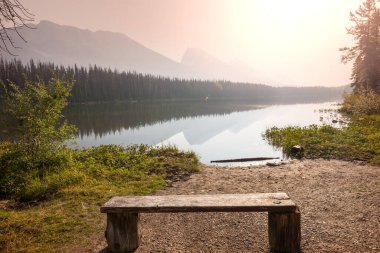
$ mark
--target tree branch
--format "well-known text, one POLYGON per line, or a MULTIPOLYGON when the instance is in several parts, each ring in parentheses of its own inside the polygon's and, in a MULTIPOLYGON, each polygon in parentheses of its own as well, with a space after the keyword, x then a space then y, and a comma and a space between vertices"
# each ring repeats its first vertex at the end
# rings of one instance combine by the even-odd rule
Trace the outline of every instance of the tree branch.
POLYGON ((18 0, 0 0, 0 56, 2 51, 13 56, 17 56, 11 52, 11 48, 20 48, 13 43, 12 36, 17 36, 25 42, 27 42, 20 32, 20 27, 32 28, 26 23, 34 21, 34 15, 29 12, 18 0))

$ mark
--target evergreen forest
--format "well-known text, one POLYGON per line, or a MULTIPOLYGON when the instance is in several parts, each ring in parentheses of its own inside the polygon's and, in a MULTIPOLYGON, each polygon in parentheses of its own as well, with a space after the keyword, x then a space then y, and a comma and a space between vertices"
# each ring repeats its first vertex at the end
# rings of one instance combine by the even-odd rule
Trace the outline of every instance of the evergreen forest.
MULTIPOLYGON (((27 65, 18 60, 9 60, 0 59, 0 79, 4 84, 13 83, 17 85, 23 85, 27 79, 33 82, 40 80, 46 82, 55 75, 62 78, 75 80, 71 96, 69 100, 74 103, 93 102, 124 101, 165 100, 252 100, 265 103, 273 101, 290 100, 295 99, 299 102, 300 98, 307 102, 325 101, 340 98, 346 86, 333 88, 321 87, 273 87, 262 84, 238 83, 223 80, 215 81, 210 81, 191 79, 186 79, 172 78, 132 72, 122 72, 108 68, 97 67, 96 65, 87 67, 79 66, 65 66, 41 62, 35 63, 32 59, 27 65)), ((4 91, 0 91, 0 95, 4 91)))

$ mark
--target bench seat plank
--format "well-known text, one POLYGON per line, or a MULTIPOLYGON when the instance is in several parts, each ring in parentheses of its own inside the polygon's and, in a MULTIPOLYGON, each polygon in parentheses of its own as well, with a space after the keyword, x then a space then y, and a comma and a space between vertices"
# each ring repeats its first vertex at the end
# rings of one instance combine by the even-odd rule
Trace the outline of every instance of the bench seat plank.
POLYGON ((100 208, 100 211, 104 213, 120 213, 124 212, 139 213, 146 213, 185 212, 294 212, 296 208, 296 204, 292 201, 286 193, 256 193, 252 194, 227 194, 205 195, 177 195, 155 196, 117 196, 112 198, 100 208))

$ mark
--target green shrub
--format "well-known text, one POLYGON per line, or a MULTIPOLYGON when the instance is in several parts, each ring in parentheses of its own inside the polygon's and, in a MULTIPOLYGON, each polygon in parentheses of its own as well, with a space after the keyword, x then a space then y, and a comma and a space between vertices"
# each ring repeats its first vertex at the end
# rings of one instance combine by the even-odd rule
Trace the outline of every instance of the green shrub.
POLYGON ((371 115, 380 114, 380 95, 372 90, 359 90, 352 94, 345 95, 344 101, 340 110, 345 113, 351 115, 371 115))
MULTIPOLYGON (((28 191, 27 187, 31 187, 35 188, 39 183, 39 180, 43 178, 47 175, 59 172, 73 165, 72 151, 68 149, 60 149, 54 156, 42 157, 42 156, 31 159, 24 151, 24 149, 19 147, 18 143, 12 143, 7 142, 3 143, 0 143, 0 171, 1 175, 0 180, 0 198, 7 198, 12 197, 24 199, 23 195, 28 191), (29 182, 33 186, 28 186, 29 182)), ((41 191, 42 194, 45 191, 41 191)), ((39 194, 35 194, 36 197, 39 194)))
POLYGON ((27 178, 25 178, 25 187, 18 194, 18 196, 21 201, 27 201, 45 199, 57 193, 64 188, 73 185, 78 184, 84 181, 86 177, 84 173, 79 171, 76 169, 69 168, 58 172, 49 174, 42 178, 37 176, 33 177, 32 173, 27 175, 27 178))

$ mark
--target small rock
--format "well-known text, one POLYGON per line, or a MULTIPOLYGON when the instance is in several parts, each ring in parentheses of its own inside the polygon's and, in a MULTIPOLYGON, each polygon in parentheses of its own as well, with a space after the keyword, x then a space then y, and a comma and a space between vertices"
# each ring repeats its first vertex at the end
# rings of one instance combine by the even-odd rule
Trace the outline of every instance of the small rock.
POLYGON ((302 151, 303 149, 300 145, 296 145, 291 148, 291 153, 296 154, 302 151))

